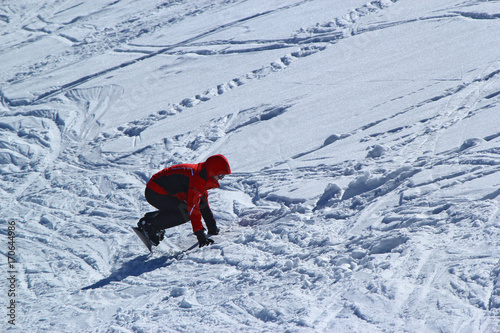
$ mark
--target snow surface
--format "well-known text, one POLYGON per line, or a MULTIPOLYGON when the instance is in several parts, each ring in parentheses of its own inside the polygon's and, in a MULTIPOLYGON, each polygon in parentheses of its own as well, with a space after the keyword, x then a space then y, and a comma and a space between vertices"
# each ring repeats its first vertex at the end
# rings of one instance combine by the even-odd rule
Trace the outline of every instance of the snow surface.
POLYGON ((0 331, 42 332, 500 332, 500 2, 496 0, 371 0, 253 0, 45 1, 7 0, 0 3, 0 155, 2 310, 0 331), (196 242, 189 224, 168 230, 165 239, 151 256, 130 228, 146 212, 152 210, 143 197, 145 183, 155 171, 176 163, 196 163, 217 152, 227 155, 235 174, 225 178, 221 189, 211 191, 210 202, 222 231, 213 246, 183 252, 196 242), (16 220, 16 324, 7 323, 8 221, 16 220))

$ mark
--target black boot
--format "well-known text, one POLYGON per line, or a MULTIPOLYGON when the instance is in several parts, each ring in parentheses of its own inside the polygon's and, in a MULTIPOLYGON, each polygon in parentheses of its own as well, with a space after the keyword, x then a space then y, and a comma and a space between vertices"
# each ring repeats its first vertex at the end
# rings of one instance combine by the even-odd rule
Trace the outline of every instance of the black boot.
POLYGON ((157 212, 154 212, 150 213, 146 213, 144 217, 140 219, 137 225, 138 227, 145 235, 153 245, 158 246, 160 241, 164 240, 164 230, 159 230, 154 227, 151 222, 151 219, 157 215, 157 212))

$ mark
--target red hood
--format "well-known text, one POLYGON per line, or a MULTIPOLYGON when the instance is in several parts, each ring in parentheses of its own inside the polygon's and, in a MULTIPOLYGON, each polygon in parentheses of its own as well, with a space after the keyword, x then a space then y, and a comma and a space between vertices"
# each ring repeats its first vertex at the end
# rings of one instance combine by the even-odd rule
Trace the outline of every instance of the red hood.
POLYGON ((228 161, 225 156, 221 155, 222 154, 218 154, 210 157, 204 162, 204 166, 207 171, 207 177, 206 188, 209 189, 216 188, 220 187, 219 181, 213 177, 221 175, 231 174, 231 170, 228 161))
POLYGON ((225 156, 218 154, 219 155, 214 155, 208 158, 205 163, 205 167, 207 171, 207 176, 210 178, 215 176, 222 175, 231 174, 231 170, 229 164, 229 163, 225 156))

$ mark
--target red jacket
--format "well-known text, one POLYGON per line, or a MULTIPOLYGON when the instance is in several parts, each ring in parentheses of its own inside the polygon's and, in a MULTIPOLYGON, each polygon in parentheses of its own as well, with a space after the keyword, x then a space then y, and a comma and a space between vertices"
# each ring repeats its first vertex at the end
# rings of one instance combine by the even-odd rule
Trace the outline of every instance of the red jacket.
POLYGON ((214 155, 205 162, 197 164, 181 164, 172 166, 161 171, 153 175, 146 186, 150 189, 159 194, 173 196, 187 204, 188 211, 194 232, 204 229, 201 220, 201 213, 199 205, 202 196, 208 199, 208 194, 207 190, 220 187, 219 183, 215 176, 231 173, 227 159, 221 155, 214 155))

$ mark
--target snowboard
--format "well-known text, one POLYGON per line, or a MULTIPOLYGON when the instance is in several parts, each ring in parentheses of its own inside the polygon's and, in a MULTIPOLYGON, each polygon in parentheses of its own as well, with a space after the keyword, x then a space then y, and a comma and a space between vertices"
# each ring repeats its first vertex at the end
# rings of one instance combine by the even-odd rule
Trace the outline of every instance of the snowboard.
POLYGON ((137 235, 144 244, 148 249, 151 253, 152 251, 152 245, 153 245, 149 240, 142 232, 139 228, 135 227, 132 227, 132 228, 137 235))

